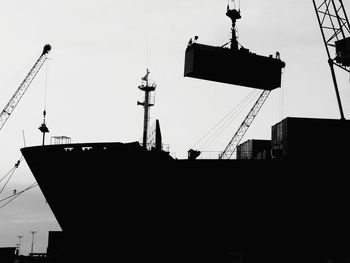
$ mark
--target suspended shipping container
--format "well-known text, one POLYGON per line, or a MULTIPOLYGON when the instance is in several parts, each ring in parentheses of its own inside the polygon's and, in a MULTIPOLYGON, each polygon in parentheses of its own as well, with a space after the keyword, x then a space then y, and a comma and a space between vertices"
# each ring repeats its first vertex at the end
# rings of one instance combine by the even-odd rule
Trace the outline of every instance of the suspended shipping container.
POLYGON ((267 57, 254 54, 247 49, 242 48, 237 51, 234 51, 229 48, 212 46, 194 43, 187 47, 185 54, 185 59, 184 76, 189 77, 248 87, 266 90, 272 90, 281 86, 281 78, 282 68, 285 67, 285 63, 278 58, 274 58, 271 56, 267 57))

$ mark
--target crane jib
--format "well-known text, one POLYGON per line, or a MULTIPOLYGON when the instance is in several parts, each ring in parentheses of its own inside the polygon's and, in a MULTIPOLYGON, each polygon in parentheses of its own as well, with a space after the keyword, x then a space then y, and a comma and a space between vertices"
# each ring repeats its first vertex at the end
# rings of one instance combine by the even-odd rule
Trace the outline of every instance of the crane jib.
POLYGON ((51 49, 51 45, 47 44, 46 44, 43 49, 42 53, 22 82, 13 95, 5 107, 2 111, 0 115, 0 131, 4 125, 9 117, 10 116, 31 83, 45 62, 47 58, 46 56, 47 54, 51 49))

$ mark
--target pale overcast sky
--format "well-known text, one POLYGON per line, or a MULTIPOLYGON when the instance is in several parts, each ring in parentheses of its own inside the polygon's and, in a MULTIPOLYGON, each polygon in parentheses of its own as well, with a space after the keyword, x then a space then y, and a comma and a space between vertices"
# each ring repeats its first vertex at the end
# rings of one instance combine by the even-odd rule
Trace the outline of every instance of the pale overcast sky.
MULTIPOLYGON (((170 151, 180 158, 185 158, 188 150, 228 112, 253 90, 252 89, 183 77, 185 49, 189 39, 198 34, 200 43, 219 46, 229 41, 231 23, 225 15, 227 0, 164 0, 132 1, 106 0, 30 0, 1 0, 0 5, 1 44, 0 53, 0 105, 1 111, 41 53, 44 45, 48 43, 52 45, 50 57, 35 79, 0 133, 0 178, 11 169, 20 156, 20 149, 24 144, 22 133, 24 130, 26 145, 39 145, 42 137, 37 128, 41 125, 46 87, 47 123, 50 130, 49 136, 62 135, 70 136, 73 142, 119 141, 124 142, 137 141, 142 135, 143 110, 135 104, 143 95, 137 88, 148 66, 151 72, 151 77, 157 84, 155 105, 151 110, 151 121, 158 117, 161 126, 164 143, 170 145, 170 151)), ((254 53, 268 56, 279 51, 286 64, 281 88, 273 91, 244 138, 270 139, 272 125, 289 116, 328 118, 340 118, 324 46, 311 0, 268 0, 240 0, 242 19, 237 22, 239 42, 254 53)), ((9 205, 0 210, 0 246, 15 246, 18 235, 24 235, 22 246, 24 254, 29 252, 31 236, 28 231, 37 230, 37 252, 45 252, 47 244, 47 231, 60 229, 40 190, 36 188, 19 197, 9 205)), ((0 194, 1 199, 15 189, 22 189, 35 181, 24 160, 13 177, 6 193, 0 194)), ((346 118, 350 118, 350 101, 349 74, 337 71, 340 91, 346 118)), ((208 150, 222 151, 252 105, 228 128, 208 150)), ((343 3, 349 8, 350 4, 347 0, 343 3)))

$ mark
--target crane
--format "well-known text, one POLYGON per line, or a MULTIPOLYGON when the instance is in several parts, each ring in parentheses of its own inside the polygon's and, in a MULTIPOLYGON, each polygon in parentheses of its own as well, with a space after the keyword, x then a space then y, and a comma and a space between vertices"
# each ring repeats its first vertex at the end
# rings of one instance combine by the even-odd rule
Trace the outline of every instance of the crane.
MULTIPOLYGON (((251 52, 238 43, 237 36, 236 21, 241 18, 240 9, 236 9, 236 4, 234 0, 231 0, 234 5, 232 10, 228 1, 226 16, 230 18, 232 23, 231 32, 232 36, 229 42, 219 47, 214 47, 197 43, 188 45, 186 49, 184 76, 209 80, 253 88, 261 89, 262 91, 258 99, 226 147, 224 151, 219 154, 219 159, 229 159, 235 151, 239 143, 257 115, 272 90, 281 87, 281 80, 282 70, 285 66, 285 62, 281 61, 279 52, 276 52, 276 59, 271 54, 269 57, 261 56, 251 52), (224 47, 230 43, 230 48, 224 47)), ((195 159, 200 155, 200 151, 191 150, 188 151, 189 159, 195 159)))
MULTIPOLYGON (((271 91, 268 89, 264 89, 255 103, 228 144, 225 148, 219 155, 219 159, 230 159, 233 154, 236 150, 237 147, 243 137, 255 118, 263 105, 267 99, 271 91)), ((236 20, 241 18, 240 11, 235 9, 230 9, 228 4, 227 11, 226 15, 232 20, 232 27, 231 50, 238 51, 238 45, 235 26, 236 20)), ((280 69, 285 67, 285 63, 280 60, 279 51, 276 54, 276 59, 280 62, 279 65, 280 69)))
MULTIPOLYGON (((342 0, 312 0, 316 12, 319 25, 321 30, 322 36, 326 49, 328 57, 328 61, 330 68, 336 95, 341 118, 341 121, 345 119, 339 93, 334 67, 334 65, 350 73, 349 66, 350 68, 350 25, 342 0), (333 59, 331 53, 332 48, 336 55, 333 59)), ((235 151, 238 145, 241 140, 269 95, 270 91, 264 90, 230 141, 224 150, 219 156, 219 159, 229 159, 235 151)))
POLYGON ((328 63, 330 67, 332 77, 339 109, 341 118, 344 121, 344 115, 340 97, 334 67, 335 66, 350 73, 350 63, 350 25, 342 0, 312 0, 315 10, 322 35, 323 42, 324 42, 328 58, 328 63), (337 57, 332 58, 331 49, 336 56, 337 57))
POLYGON ((47 53, 51 50, 51 46, 48 44, 46 44, 43 49, 42 53, 22 82, 13 95, 0 114, 0 131, 12 113, 29 86, 43 65, 47 58, 47 53))

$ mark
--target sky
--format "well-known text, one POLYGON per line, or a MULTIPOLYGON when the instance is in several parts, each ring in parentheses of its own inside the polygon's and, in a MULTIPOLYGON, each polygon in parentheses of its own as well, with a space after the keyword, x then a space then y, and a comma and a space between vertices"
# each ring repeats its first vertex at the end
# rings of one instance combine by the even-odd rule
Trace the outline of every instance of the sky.
MULTIPOLYGON (((30 0, 1 0, 0 5, 0 20, 2 39, 0 50, 0 107, 4 107, 40 55, 45 44, 50 44, 52 48, 48 59, 32 83, 5 125, 0 131, 0 178, 10 170, 21 156, 20 147, 39 145, 42 138, 38 128, 42 122, 42 111, 47 108, 48 144, 51 136, 69 135, 74 143, 115 141, 126 142, 137 141, 142 137, 143 109, 135 103, 143 100, 143 93, 137 88, 148 67, 152 81, 156 81, 155 106, 151 108, 151 122, 159 118, 164 143, 169 145, 170 153, 178 158, 187 158, 187 152, 231 110, 253 91, 249 88, 183 77, 185 49, 190 38, 197 35, 199 43, 220 46, 229 41, 231 24, 229 18, 225 16, 227 0, 163 0, 131 1, 107 0, 30 0)), ((340 118, 325 50, 312 1, 274 0, 265 1, 253 0, 240 0, 241 18, 237 23, 239 43, 252 52, 266 56, 279 52, 286 65, 282 77, 282 87, 272 92, 243 139, 271 139, 271 126, 287 117, 340 118)), ((17 235, 22 235, 21 250, 23 254, 30 253, 31 231, 38 231, 35 237, 35 252, 46 252, 48 230, 61 230, 38 186, 28 191, 0 210, 0 246, 15 246, 18 241, 17 235)), ((24 159, 0 197, 4 198, 15 189, 19 191, 36 181, 24 159)), ((222 152, 249 110, 252 104, 209 146, 200 150, 222 152)), ((350 119, 350 75, 337 70, 337 76, 345 117, 350 119)), ((345 6, 350 6, 350 1, 344 1, 345 6)))

